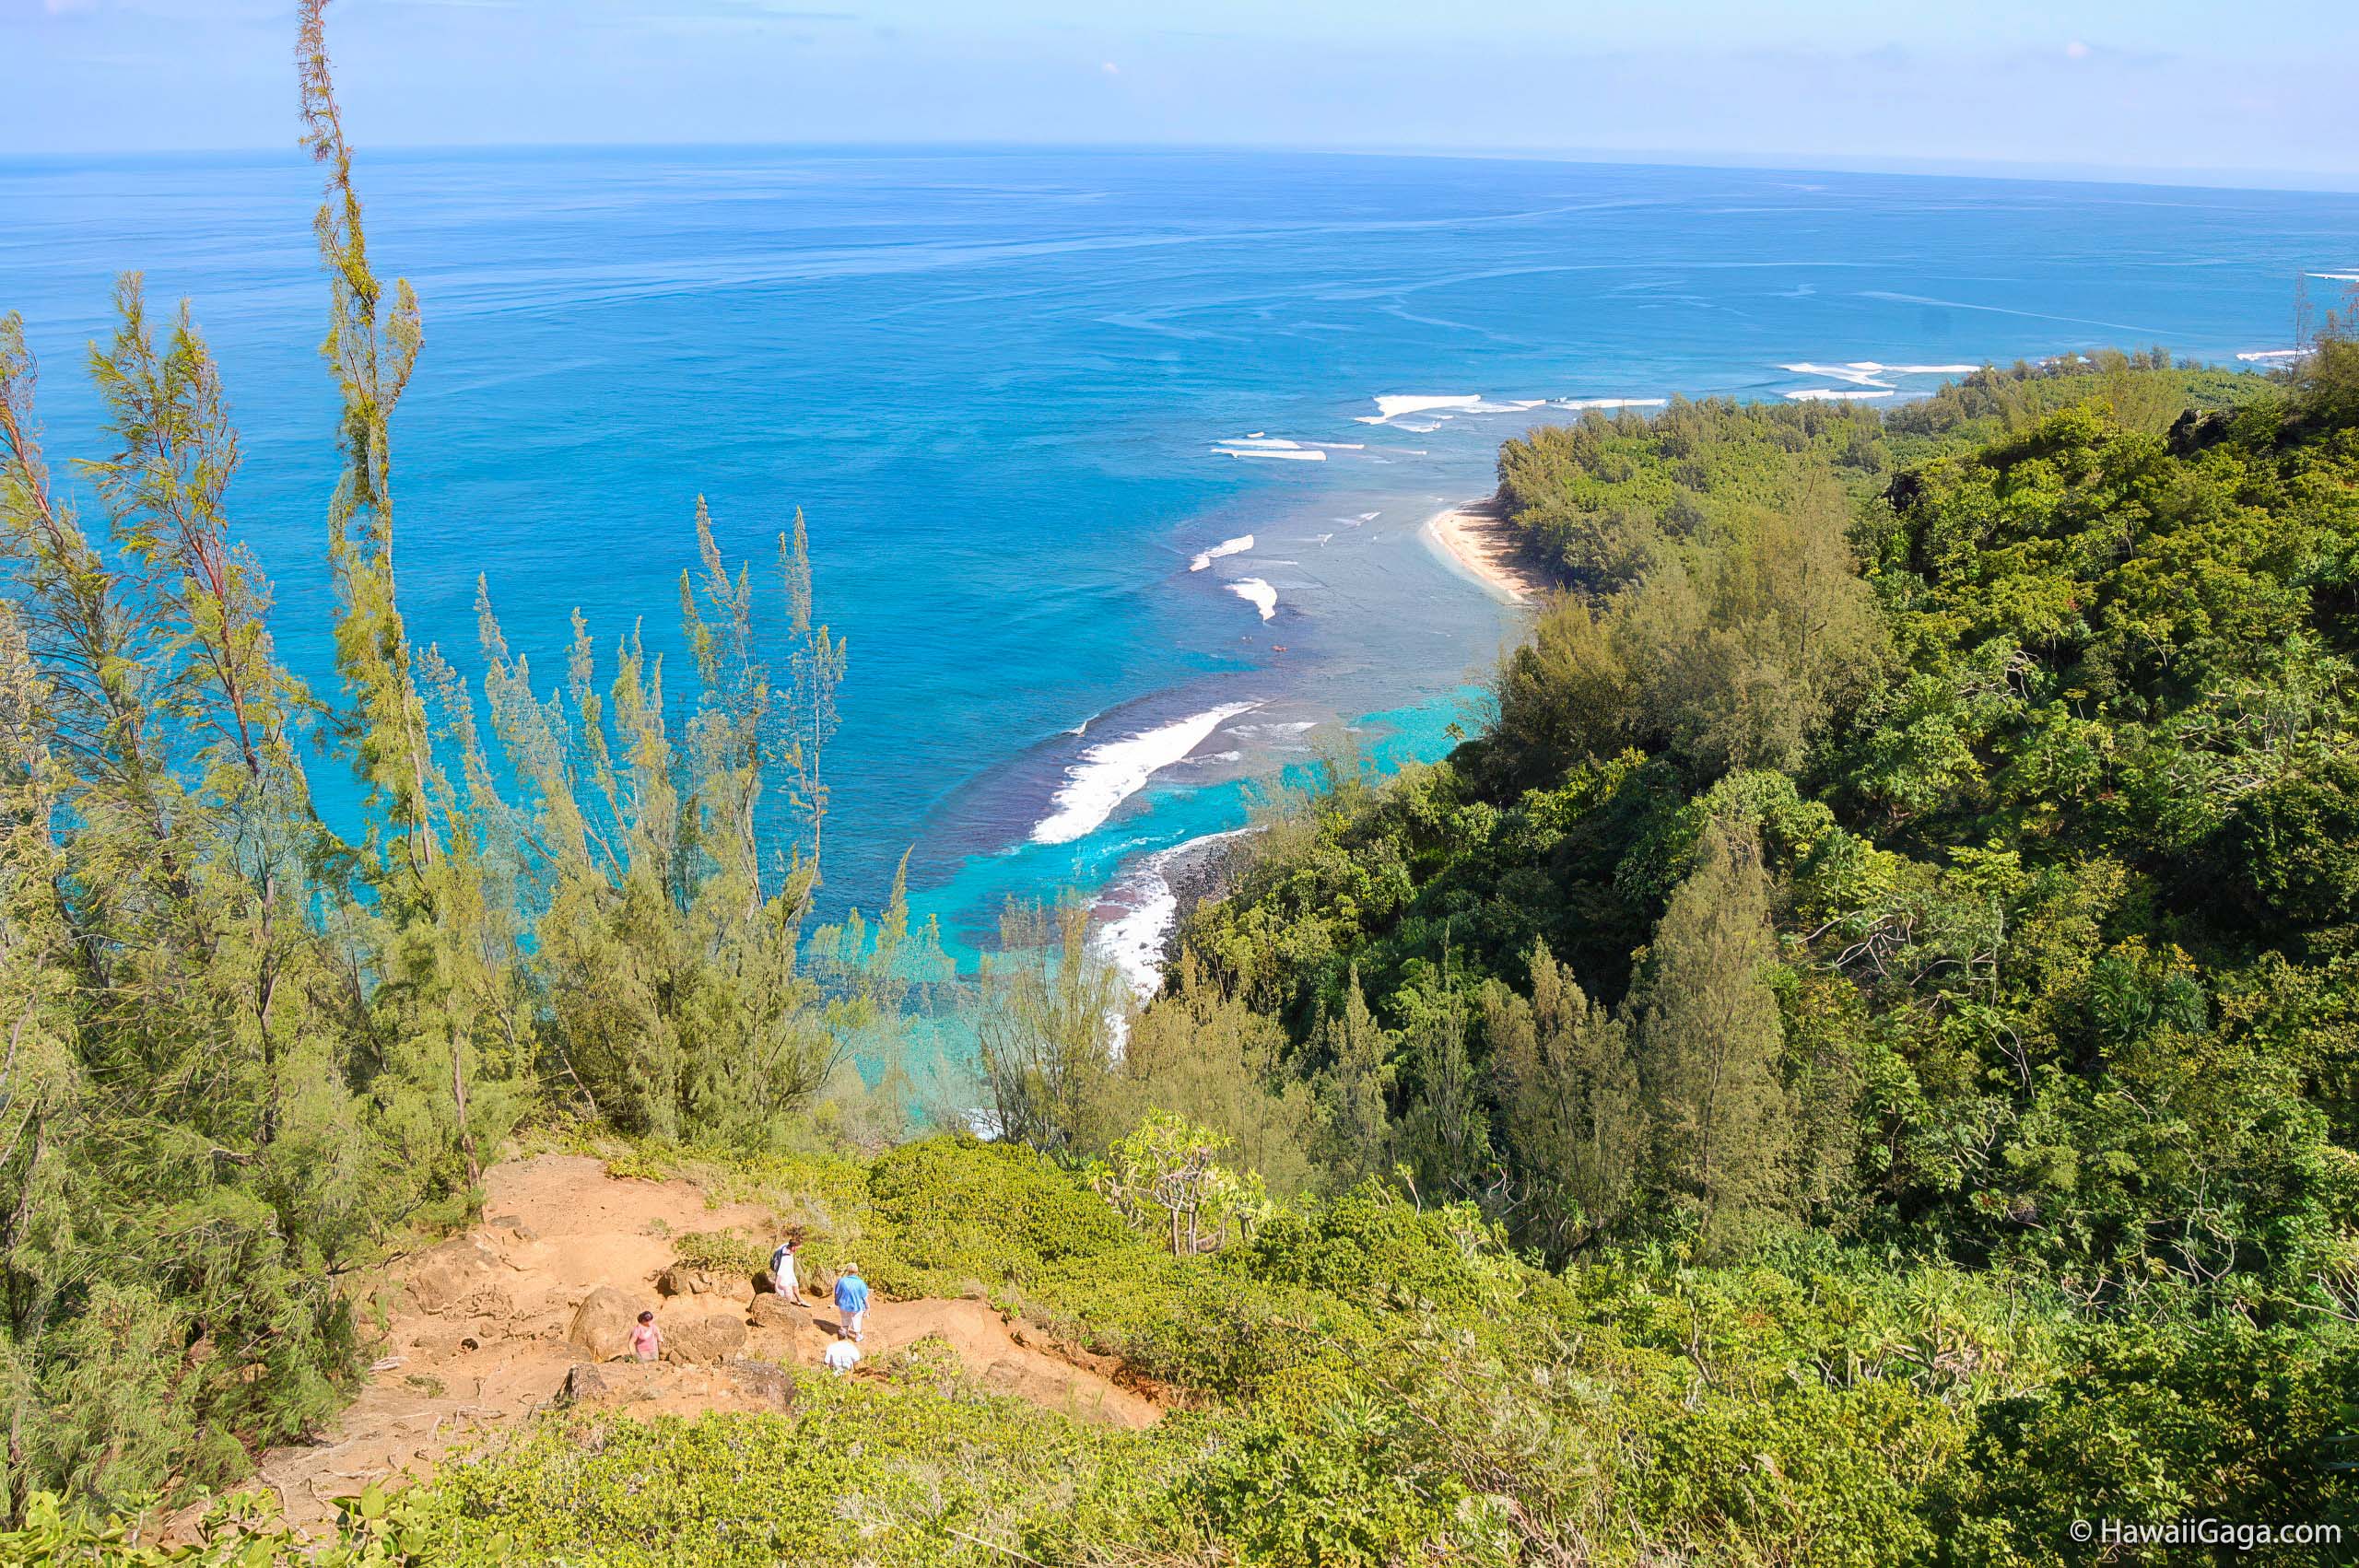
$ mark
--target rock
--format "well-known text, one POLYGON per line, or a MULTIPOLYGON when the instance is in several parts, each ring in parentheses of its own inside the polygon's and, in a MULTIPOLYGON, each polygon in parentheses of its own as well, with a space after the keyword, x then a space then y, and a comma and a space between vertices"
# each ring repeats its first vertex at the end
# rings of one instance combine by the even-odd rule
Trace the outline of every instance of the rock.
POLYGON ((492 1311, 512 1311, 512 1303, 494 1281, 499 1264, 497 1257, 472 1237, 461 1237, 437 1246, 421 1255, 408 1270, 407 1290, 419 1311, 430 1315, 480 1316, 492 1311))
POLYGON ((666 1361, 691 1363, 718 1363, 742 1352, 747 1338, 747 1327, 739 1316, 724 1314, 664 1326, 663 1354, 666 1361))
POLYGON ((658 1278, 658 1290, 666 1296, 739 1293, 746 1289, 746 1280, 728 1272, 675 1261, 658 1278))
POLYGON ((557 1396, 560 1405, 573 1405, 597 1402, 609 1392, 609 1385, 594 1365, 585 1363, 578 1363, 570 1367, 557 1396))
POLYGON ((630 1336, 640 1308, 632 1299, 613 1286, 599 1286, 583 1298, 576 1309, 567 1336, 568 1340, 594 1363, 622 1358, 629 1353, 630 1336))
POLYGON ((732 1357, 724 1365, 733 1388, 740 1396, 767 1405, 780 1411, 792 1409, 796 1393, 796 1382, 792 1373, 776 1363, 742 1357, 732 1357))
POLYGON ((758 1328, 784 1329, 798 1332, 813 1326, 808 1307, 773 1293, 757 1294, 750 1304, 746 1316, 750 1325, 758 1328))

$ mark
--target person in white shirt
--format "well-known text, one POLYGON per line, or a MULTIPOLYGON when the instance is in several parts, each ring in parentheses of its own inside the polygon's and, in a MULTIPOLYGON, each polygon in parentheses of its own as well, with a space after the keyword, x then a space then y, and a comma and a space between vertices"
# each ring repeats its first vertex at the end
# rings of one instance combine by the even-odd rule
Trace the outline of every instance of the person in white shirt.
POLYGON ((840 1335, 829 1343, 823 1354, 823 1361, 829 1370, 839 1375, 847 1375, 862 1358, 863 1352, 850 1338, 840 1335))
POLYGON ((789 1238, 781 1243, 774 1252, 770 1260, 770 1269, 776 1293, 790 1301, 800 1299, 794 1239, 789 1238))

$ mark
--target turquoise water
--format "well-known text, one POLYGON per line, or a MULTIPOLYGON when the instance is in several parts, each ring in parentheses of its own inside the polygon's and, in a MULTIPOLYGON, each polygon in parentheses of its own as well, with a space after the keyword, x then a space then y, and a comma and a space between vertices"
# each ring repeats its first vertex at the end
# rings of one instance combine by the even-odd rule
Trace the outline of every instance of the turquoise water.
MULTIPOLYGON (((422 292, 429 344, 395 428, 406 507, 403 588, 413 630, 469 660, 475 576, 486 573, 511 640, 553 674, 574 607, 609 640, 642 614, 657 645, 677 649, 675 595, 697 494, 708 496, 725 547, 760 561, 797 505, 809 516, 822 614, 851 640, 826 872, 831 899, 874 905, 906 848, 921 898, 968 947, 1005 895, 1109 884, 1151 852, 1239 824, 1260 779, 1308 759, 1322 727, 1399 755, 1435 755, 1517 616, 1433 556, 1417 528, 1442 502, 1486 491, 1497 440, 1564 410, 1538 400, 1924 392, 1941 366, 2149 342, 2213 360, 2286 345, 2297 273, 2359 271, 2359 197, 1462 160, 1262 155, 580 151, 376 156, 361 167, 376 258, 422 292), (1377 396, 1461 399, 1382 417, 1377 396), (1189 570, 1197 551, 1250 533, 1255 544, 1189 570)), ((332 391, 315 354, 324 310, 308 232, 312 171, 293 151, 268 158, 0 164, 0 309, 20 309, 41 356, 53 457, 95 449, 81 345, 103 330, 111 273, 138 264, 158 298, 190 297, 218 353, 247 446, 235 513, 278 583, 282 648, 329 690, 322 520, 332 473, 332 391)))

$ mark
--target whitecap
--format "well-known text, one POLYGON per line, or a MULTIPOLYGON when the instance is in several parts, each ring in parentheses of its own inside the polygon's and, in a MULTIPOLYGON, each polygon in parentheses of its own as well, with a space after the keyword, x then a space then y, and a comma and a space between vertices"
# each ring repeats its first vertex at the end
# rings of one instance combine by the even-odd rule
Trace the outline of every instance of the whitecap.
POLYGON ((1321 546, 1328 544, 1334 535, 1332 532, 1320 533, 1316 537, 1316 543, 1321 546))
POLYGON ((1662 398, 1610 397, 1558 399, 1555 405, 1570 410, 1612 409, 1666 406, 1669 400, 1662 398))
POLYGON ((1233 702, 1153 729, 1086 748, 1052 797, 1053 811, 1032 828, 1032 842, 1049 844, 1070 842, 1096 830, 1126 800, 1144 787, 1155 773, 1181 760, 1224 722, 1260 705, 1233 702))
POLYGON ((1287 439, 1273 438, 1257 432, 1245 438, 1223 439, 1218 444, 1228 447, 1257 447, 1275 449, 1296 449, 1305 444, 1287 439))
POLYGON ((2359 283, 2359 272, 2313 273, 2307 275, 2321 280, 2359 283))
POLYGON ((1358 514, 1359 521, 1363 522, 1375 521, 1383 514, 1379 510, 1358 514))
POLYGON ((2296 348, 2286 348, 2255 351, 2238 352, 2236 357, 2239 361, 2250 363, 2294 359, 2302 357, 2306 351, 2296 348))
POLYGON ((1794 374, 1825 377, 1860 386, 1881 387, 1885 384, 1875 376, 1882 367, 1864 362, 1848 365, 1827 365, 1806 361, 1781 365, 1780 369, 1794 374))
POLYGON ((1895 395, 1893 389, 1865 390, 1854 387, 1846 389, 1812 388, 1785 391, 1781 395, 1790 400, 1840 401, 1884 398, 1895 395))
POLYGON ((1379 412, 1375 417, 1360 416, 1360 423, 1380 423, 1405 415, 1442 409, 1476 409, 1483 405, 1484 399, 1478 394, 1416 394, 1398 395, 1378 395, 1373 399, 1379 412))
POLYGON ((1191 563, 1190 571, 1201 571, 1208 568, 1214 559, 1250 550, 1255 546, 1255 535, 1249 534, 1229 539, 1195 555, 1191 563))
POLYGON ((1276 613, 1277 597, 1275 590, 1261 578, 1248 577, 1227 584, 1228 591, 1254 605, 1264 622, 1271 620, 1276 613))
POLYGON ((1218 446, 1212 449, 1216 453, 1240 459, 1262 459, 1325 462, 1327 455, 1323 451, 1296 447, 1282 449, 1255 446, 1218 446))

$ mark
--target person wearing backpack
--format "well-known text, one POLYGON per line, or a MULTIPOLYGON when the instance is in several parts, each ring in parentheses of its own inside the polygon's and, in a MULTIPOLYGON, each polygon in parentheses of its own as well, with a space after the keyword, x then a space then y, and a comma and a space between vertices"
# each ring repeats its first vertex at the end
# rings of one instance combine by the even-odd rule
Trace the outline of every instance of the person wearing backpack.
POLYGON ((769 1267, 774 1289, 778 1294, 791 1302, 799 1299, 799 1287, 796 1262, 796 1243, 790 1236, 777 1247, 770 1259, 769 1267))

